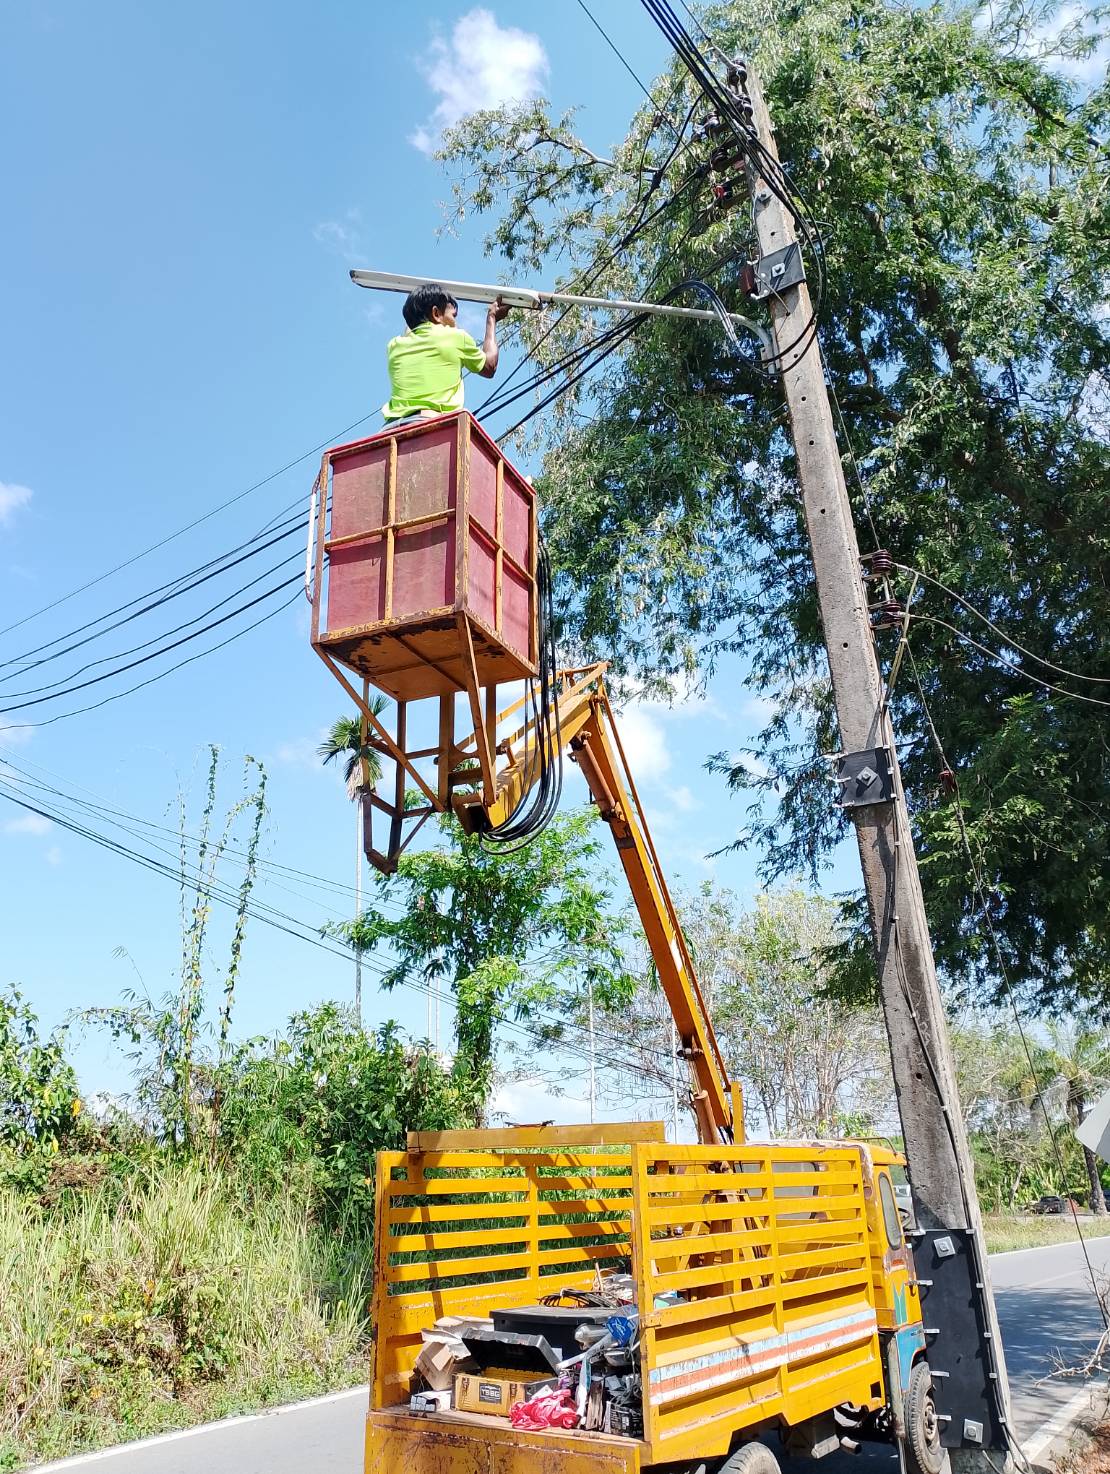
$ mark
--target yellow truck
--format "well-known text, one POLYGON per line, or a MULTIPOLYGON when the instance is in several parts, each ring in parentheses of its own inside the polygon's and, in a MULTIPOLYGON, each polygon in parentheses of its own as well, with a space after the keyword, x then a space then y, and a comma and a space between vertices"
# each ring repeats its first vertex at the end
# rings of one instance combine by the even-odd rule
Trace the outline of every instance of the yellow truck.
POLYGON ((746 1141, 740 1088, 730 1082, 611 711, 601 664, 557 672, 533 490, 468 414, 407 425, 326 453, 314 492, 305 586, 313 605, 313 646, 361 711, 364 743, 397 767, 393 798, 369 794, 365 850, 387 872, 429 815, 453 811, 467 831, 517 839, 550 812, 554 770, 565 752, 580 768, 628 879, 689 1073, 698 1144, 667 1143, 661 1123, 419 1133, 377 1160, 371 1399, 366 1428, 365 1474, 697 1474, 776 1474, 766 1434, 777 1432, 789 1454, 819 1456, 872 1439, 898 1443, 913 1474, 941 1474, 945 1459, 915 1270, 896 1204, 891 1171, 903 1161, 890 1146, 859 1141, 746 1141), (490 1380, 491 1399, 425 1395, 416 1363, 436 1327, 465 1327, 512 1375, 545 1380, 509 1353, 535 1355, 565 1384, 572 1426, 516 1427, 503 1378, 490 1380), (497 685, 524 680, 524 697, 498 712, 497 685), (395 701, 392 731, 367 693, 372 684, 395 701), (458 705, 468 708, 474 730, 458 742, 453 729, 458 705), (388 818, 388 847, 374 849, 372 815, 388 818), (438 701, 438 719, 419 721, 428 699, 438 701))
MULTIPOLYGON (((614 837, 690 1067, 700 1145, 667 1144, 661 1123, 416 1133, 405 1151, 378 1156, 372 1389, 366 1440, 366 1474, 630 1474, 662 1466, 719 1465, 723 1474, 760 1474, 776 1462, 760 1436, 777 1429, 790 1453, 819 1455, 872 1438, 900 1440, 919 1474, 939 1474, 944 1460, 914 1269, 894 1194, 891 1169, 903 1161, 891 1147, 861 1142, 745 1142, 739 1092, 729 1085, 678 920, 620 746, 600 666, 562 676, 558 727, 614 837), (577 1297, 602 1283, 605 1270, 625 1271, 634 1290, 637 1338, 627 1371, 614 1378, 619 1430, 521 1431, 503 1416, 451 1409, 416 1414, 409 1405, 422 1334, 443 1317, 494 1317, 528 1309, 530 1328, 564 1325, 577 1297)), ((508 742, 493 806, 472 791, 455 795, 454 810, 468 830, 498 825, 517 806, 529 783, 529 733, 508 742)))

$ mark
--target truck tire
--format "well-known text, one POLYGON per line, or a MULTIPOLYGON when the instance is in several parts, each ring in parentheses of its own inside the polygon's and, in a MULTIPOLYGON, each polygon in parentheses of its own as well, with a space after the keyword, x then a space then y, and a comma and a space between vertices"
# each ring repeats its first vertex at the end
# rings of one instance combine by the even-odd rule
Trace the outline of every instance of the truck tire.
POLYGON ((910 1474, 942 1474, 946 1460, 946 1451, 941 1443, 940 1428, 929 1367, 925 1361, 919 1361, 913 1366, 904 1398, 904 1413, 906 1428, 905 1453, 910 1474))
POLYGON ((718 1469, 716 1474, 781 1474, 780 1466, 773 1452, 763 1444, 758 1442, 749 1442, 732 1452, 718 1469))

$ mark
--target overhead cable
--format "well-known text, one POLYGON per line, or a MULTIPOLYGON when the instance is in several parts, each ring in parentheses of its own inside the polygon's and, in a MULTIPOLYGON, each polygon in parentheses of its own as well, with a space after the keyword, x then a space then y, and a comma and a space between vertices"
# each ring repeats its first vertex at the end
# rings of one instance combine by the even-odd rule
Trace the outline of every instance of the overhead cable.
POLYGON ((1110 700, 1100 698, 1069 690, 1056 684, 1046 681, 1029 671, 1014 664, 997 651, 987 647, 950 623, 938 617, 910 612, 908 618, 916 623, 928 623, 944 629, 963 642, 983 654, 998 668, 1010 675, 1027 680, 1056 695, 1079 702, 1110 708, 1110 700))
POLYGON ((12 673, 17 676, 52 659, 82 647, 109 631, 129 622, 189 592, 232 569, 288 537, 300 533, 306 524, 302 514, 280 525, 278 535, 267 541, 262 541, 259 534, 194 569, 91 620, 86 620, 68 632, 0 663, 0 670, 20 664, 20 670, 12 673), (30 660, 35 656, 79 634, 85 637, 40 660, 30 660), (88 633, 92 626, 99 625, 128 610, 134 611, 103 629, 88 633))
MULTIPOLYGON (((87 671, 146 649, 151 645, 187 629, 214 613, 228 603, 293 562, 300 563, 302 556, 299 549, 268 568, 244 585, 237 588, 215 604, 180 624, 130 648, 90 661, 79 670, 41 686, 19 691, 0 691, 0 697, 21 706, 36 703, 24 702, 22 698, 65 687, 67 692, 95 683, 90 680, 77 685, 69 685, 87 671)), ((142 662, 133 662, 95 679, 107 679, 142 662)), ((224 617, 228 620, 255 606, 253 602, 241 606, 224 617)), ((153 658, 175 648, 186 641, 177 641, 146 658, 153 658)), ((218 620, 186 638, 191 639, 210 630, 224 621, 218 620)), ((0 712, 13 709, 0 707, 0 712)), ((52 699, 43 695, 42 700, 52 699)), ((277 589, 285 587, 282 583, 277 589)))
MULTIPOLYGON (((78 836, 169 880, 179 886, 182 880, 180 861, 164 862, 135 850, 94 829, 66 818, 42 804, 33 803, 10 792, 0 778, 0 797, 25 811, 39 816, 78 836)), ((350 963, 351 952, 336 946, 321 936, 318 929, 277 908, 251 901, 245 908, 247 914, 259 922, 350 963)), ((184 876, 189 884, 197 886, 205 896, 232 910, 238 910, 242 903, 240 892, 194 869, 184 876)), ((458 1000, 452 993, 395 976, 395 970, 384 964, 372 962, 364 957, 364 966, 381 979, 394 973, 396 985, 425 996, 430 995, 457 1008, 458 1000)), ((628 1072, 654 1078, 638 1062, 620 1056, 610 1050, 596 1053, 599 1061, 628 1072)), ((568 1020, 536 1010, 535 1018, 562 1032, 568 1028, 587 1038, 587 1029, 568 1020)), ((560 1036, 558 1047, 582 1058, 587 1057, 588 1045, 560 1036)), ((534 1033, 525 1026, 503 1018, 498 1020, 499 1026, 534 1042, 534 1033)))
POLYGON ((930 574, 909 565, 895 562, 894 567, 932 585, 952 599, 974 617, 978 619, 1008 645, 1024 656, 1045 668, 1065 677, 1094 684, 1110 684, 1110 677, 1093 676, 1061 666, 1033 652, 1010 635, 966 598, 930 574))
POLYGON ((314 455, 332 446, 344 436, 376 416, 380 411, 376 410, 363 416, 323 442, 309 449, 217 506, 85 583, 0 629, 0 637, 68 601, 142 559, 249 496, 314 455))
MULTIPOLYGON (((596 19, 583 0, 577 0, 579 7, 588 18, 626 71, 636 83, 644 95, 653 107, 657 107, 656 101, 648 88, 635 71, 611 38, 596 19)), ((673 130, 674 125, 667 120, 673 130)))
POLYGON ((301 574, 297 574, 292 581, 298 587, 291 597, 250 624, 236 631, 223 640, 120 692, 113 693, 96 702, 34 722, 14 722, 0 725, 0 733, 13 730, 43 727, 93 711, 157 682, 176 672, 185 666, 214 653, 241 638, 286 609, 300 599, 301 574))

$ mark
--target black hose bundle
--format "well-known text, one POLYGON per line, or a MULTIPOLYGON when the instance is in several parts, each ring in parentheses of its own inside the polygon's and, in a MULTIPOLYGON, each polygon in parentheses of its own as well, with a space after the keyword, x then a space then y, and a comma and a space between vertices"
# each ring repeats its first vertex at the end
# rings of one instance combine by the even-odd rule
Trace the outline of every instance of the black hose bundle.
POLYGON ((545 828, 559 807, 563 784, 563 763, 561 725, 558 700, 552 575, 546 547, 540 537, 537 559, 538 674, 527 681, 524 709, 525 724, 532 734, 527 746, 523 793, 516 807, 503 823, 487 831, 482 842, 505 853, 521 848, 545 828))

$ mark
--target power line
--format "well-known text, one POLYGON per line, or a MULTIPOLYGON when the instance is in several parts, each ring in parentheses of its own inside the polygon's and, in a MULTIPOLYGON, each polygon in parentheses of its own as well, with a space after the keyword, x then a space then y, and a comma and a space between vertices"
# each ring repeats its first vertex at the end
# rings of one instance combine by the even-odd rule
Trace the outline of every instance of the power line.
POLYGON ((641 0, 643 4, 716 111, 720 120, 726 124, 768 188, 790 214, 809 248, 817 278, 812 313, 807 323, 792 342, 777 350, 765 363, 778 362, 793 352, 797 361, 815 341, 825 290, 825 255, 823 239, 811 220, 807 203, 786 169, 764 145, 733 93, 718 80, 707 59, 679 20, 667 0, 641 0))
MULTIPOLYGON (((173 828, 94 800, 96 795, 83 799, 52 784, 39 781, 9 758, 0 758, 0 764, 20 776, 7 779, 0 773, 0 783, 7 782, 42 792, 80 812, 90 814, 117 827, 136 838, 147 840, 146 829, 171 837, 197 849, 206 842, 179 827, 173 828)), ((307 884, 348 904, 355 894, 355 888, 349 884, 323 877, 258 856, 253 861, 258 868, 282 877, 307 884)), ((222 851, 233 863, 245 865, 250 858, 247 852, 229 844, 224 844, 222 851)), ((319 897, 306 895, 281 884, 280 880, 271 880, 272 884, 315 905, 323 905, 319 897)), ((380 909, 397 909, 397 903, 380 899, 376 903, 380 909)))
POLYGON ((222 641, 181 661, 125 690, 108 696, 97 702, 35 722, 22 722, 10 723, 0 726, 0 733, 11 730, 44 727, 100 708, 158 681, 192 663, 223 648, 241 638, 286 609, 301 598, 301 574, 292 580, 298 587, 290 598, 249 625, 235 632, 222 641))
MULTIPOLYGON (((79 676, 90 670, 115 660, 119 660, 148 648, 159 640, 165 639, 191 627, 215 612, 231 601, 287 566, 292 562, 301 563, 302 556, 299 550, 280 560, 245 584, 237 588, 213 605, 167 631, 163 631, 140 644, 91 661, 79 670, 50 682, 42 686, 21 691, 6 691, 0 692, 2 699, 9 700, 19 707, 35 703, 24 702, 21 698, 55 690, 60 687, 67 687, 66 691, 59 694, 67 694, 73 690, 81 689, 81 685, 71 686, 70 683, 76 681, 79 676)), ((133 667, 124 665, 95 679, 108 679, 133 667)), ((152 659, 184 642, 181 641, 154 652, 145 659, 152 659)), ((191 639, 215 627, 222 620, 208 625, 186 638, 191 639)), ((230 619, 252 607, 249 603, 230 613, 225 618, 230 619)), ((42 696, 42 700, 53 699, 49 696, 42 696)), ((93 681, 85 681, 83 685, 93 684, 93 681)), ((9 710, 15 707, 0 709, 9 710)))
MULTIPOLYGON (((655 100, 648 88, 632 67, 625 57, 582 0, 577 0, 579 7, 584 13, 629 75, 636 83, 653 108, 657 107, 655 100)), ((667 119, 670 126, 674 129, 674 125, 667 119)))
POLYGON ((374 411, 357 420, 323 442, 309 449, 258 481, 202 515, 101 574, 7 626, 0 629, 0 637, 70 600, 144 558, 260 489, 306 460, 335 444, 340 438, 363 425, 381 411, 374 411))
MULTIPOLYGON (((0 715, 34 706, 66 696, 113 678, 170 652, 219 627, 301 580, 300 574, 291 579, 286 579, 244 604, 188 635, 124 665, 61 690, 27 701, 19 701, 12 705, 0 707, 0 715)), ((20 696, 28 693, 8 693, 8 700, 13 696, 20 696)))
POLYGON ((916 623, 926 623, 939 626, 984 655, 1007 674, 1030 681, 1054 694, 1079 702, 1110 708, 1110 701, 1076 692, 1046 681, 1030 672, 1013 664, 998 652, 987 647, 948 622, 935 616, 910 613, 908 617, 916 623))
POLYGON ((305 527, 305 519, 302 514, 284 526, 275 537, 263 543, 257 536, 193 570, 90 621, 86 620, 72 630, 19 655, 0 663, 0 670, 24 662, 19 670, 2 680, 10 680, 53 659, 77 649, 163 605, 197 588, 282 541, 305 527), (30 657, 41 653, 81 633, 85 637, 39 660, 31 661, 30 657), (130 609, 134 612, 101 630, 86 634, 90 628, 130 609), (142 604, 144 599, 151 600, 144 607, 134 610, 135 605, 142 604))
POLYGON ((1060 666, 1028 649, 1011 636, 966 598, 931 575, 909 565, 895 562, 894 567, 932 585, 951 598, 986 626, 1007 644, 1020 653, 1045 668, 1072 679, 1097 684, 1110 684, 1110 677, 1092 676, 1060 666))
MULTIPOLYGON (((170 864, 136 850, 53 809, 15 795, 0 777, 0 797, 73 833, 178 884, 185 878, 223 905, 236 910, 240 903, 239 893, 194 868, 185 872, 177 854, 147 839, 142 840, 155 853, 170 856, 170 864)), ((304 941, 346 961, 350 961, 350 953, 324 941, 317 929, 278 908, 258 902, 248 904, 248 914, 264 924, 304 941)), ((587 1047, 563 1036, 568 1028, 585 1037, 589 1031, 569 1020, 536 1010, 535 1017, 538 1023, 545 1023, 559 1031, 559 1047, 582 1058, 587 1058, 587 1047)), ((395 985, 457 1005, 455 994, 398 977, 395 968, 367 961, 365 965, 381 979, 393 975, 395 985)), ((598 1058, 612 1067, 651 1076, 633 1062, 610 1051, 598 1052, 598 1058)), ((534 1035, 527 1027, 502 1018, 499 1024, 535 1043, 534 1035)))
MULTIPOLYGON (((643 214, 655 186, 651 186, 637 203, 640 207, 640 215, 616 243, 570 280, 570 286, 579 285, 581 290, 588 291, 604 270, 654 221, 678 202, 690 187, 705 171, 699 170, 694 173, 645 219, 643 214)), ((509 398, 505 397, 512 381, 530 359, 534 358, 540 347, 557 329, 573 309, 569 305, 564 307, 529 348, 502 384, 488 396, 478 408, 478 414, 491 414, 522 397, 519 390, 509 398)), ((653 179, 659 178, 676 156, 682 143, 681 132, 670 154, 653 174, 653 179)), ((560 368, 558 363, 538 378, 535 374, 523 388, 525 393, 552 376, 560 368)), ((564 356, 564 362, 589 345, 580 345, 564 356)), ((682 127, 683 132, 693 114, 696 101, 688 113, 682 127)))

